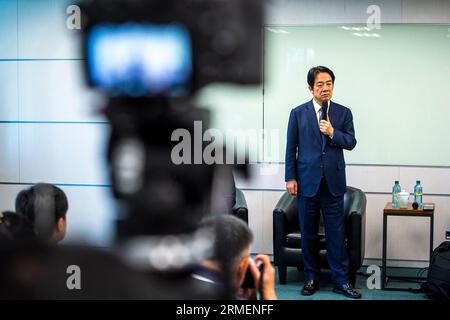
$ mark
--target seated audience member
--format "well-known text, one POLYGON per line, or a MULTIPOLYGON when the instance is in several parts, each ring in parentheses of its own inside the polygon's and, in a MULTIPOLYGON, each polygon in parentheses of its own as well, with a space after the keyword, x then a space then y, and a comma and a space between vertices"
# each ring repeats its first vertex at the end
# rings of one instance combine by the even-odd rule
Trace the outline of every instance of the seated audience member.
POLYGON ((67 227, 66 214, 68 210, 68 201, 64 192, 59 188, 51 184, 39 183, 25 190, 23 190, 17 195, 15 203, 16 212, 22 215, 33 223, 35 232, 38 238, 51 244, 56 244, 64 239, 67 227))
POLYGON ((3 244, 10 244, 21 243, 35 240, 35 234, 33 229, 33 225, 24 217, 13 212, 8 211, 4 212, 0 212, 0 242, 3 244))
POLYGON ((267 300, 273 300, 277 299, 275 291, 275 271, 267 255, 258 255, 252 260, 249 252, 253 237, 252 232, 242 220, 234 216, 226 214, 223 214, 206 218, 201 225, 212 228, 215 235, 215 250, 212 256, 208 259, 203 261, 194 273, 193 277, 209 286, 214 286, 219 289, 223 278, 224 265, 222 255, 226 256, 228 261, 227 266, 230 271, 231 290, 237 299, 254 299, 259 288, 260 278, 261 274, 256 264, 261 263, 263 266, 263 284, 262 299, 267 300), (242 288, 247 271, 249 269, 255 287, 252 291, 242 288), (218 247, 227 252, 218 253, 218 247))

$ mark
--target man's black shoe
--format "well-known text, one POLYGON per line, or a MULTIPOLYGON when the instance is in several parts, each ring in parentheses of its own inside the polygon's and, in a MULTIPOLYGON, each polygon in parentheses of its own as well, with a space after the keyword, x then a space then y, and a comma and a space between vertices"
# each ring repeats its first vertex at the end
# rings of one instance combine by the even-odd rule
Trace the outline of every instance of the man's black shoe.
POLYGON ((301 294, 305 296, 309 296, 314 294, 319 288, 319 282, 316 280, 307 280, 304 285, 304 286, 301 291, 301 294))
POLYGON ((356 290, 349 284, 345 284, 343 285, 335 286, 333 290, 333 292, 345 295, 346 297, 354 299, 358 299, 361 298, 361 293, 356 290))

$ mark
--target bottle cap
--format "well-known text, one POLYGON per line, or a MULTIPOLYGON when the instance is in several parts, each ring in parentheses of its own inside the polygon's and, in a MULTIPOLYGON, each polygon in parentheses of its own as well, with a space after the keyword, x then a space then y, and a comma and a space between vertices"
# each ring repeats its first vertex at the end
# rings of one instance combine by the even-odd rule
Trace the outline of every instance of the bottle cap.
POLYGON ((416 180, 416 183, 419 184, 420 184, 420 180, 416 180))
POLYGON ((395 184, 399 184, 399 181, 397 180, 395 180, 395 184))

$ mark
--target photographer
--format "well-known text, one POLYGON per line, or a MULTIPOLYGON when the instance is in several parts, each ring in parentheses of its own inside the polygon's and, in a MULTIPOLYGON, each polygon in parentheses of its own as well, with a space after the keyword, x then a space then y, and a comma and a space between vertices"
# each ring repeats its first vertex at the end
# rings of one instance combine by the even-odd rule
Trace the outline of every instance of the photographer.
POLYGON ((234 216, 226 214, 223 214, 206 218, 203 222, 204 226, 212 229, 215 236, 215 250, 211 257, 201 262, 196 271, 194 272, 193 277, 207 286, 219 288, 223 285, 221 282, 224 277, 226 269, 218 253, 220 249, 225 249, 225 253, 229 260, 229 285, 235 298, 238 299, 255 300, 259 291, 262 300, 273 300, 277 299, 275 291, 275 273, 268 256, 264 255, 257 255, 254 259, 250 258, 250 248, 253 238, 252 232, 242 220, 234 216))

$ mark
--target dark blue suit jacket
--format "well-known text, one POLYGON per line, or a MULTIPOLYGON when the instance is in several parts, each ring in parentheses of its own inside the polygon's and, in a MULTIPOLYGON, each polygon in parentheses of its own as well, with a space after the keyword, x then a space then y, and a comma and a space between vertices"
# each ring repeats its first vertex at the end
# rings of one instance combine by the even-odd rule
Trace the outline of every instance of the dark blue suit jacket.
POLYGON ((320 131, 314 106, 312 100, 293 109, 290 114, 287 133, 286 157, 285 162, 285 182, 296 178, 299 188, 299 194, 306 197, 311 197, 317 194, 323 174, 325 176, 329 190, 335 196, 342 196, 346 191, 345 160, 344 161, 343 149, 351 150, 355 147, 356 143, 353 121, 353 117, 350 109, 331 101, 328 115, 331 123, 334 129, 334 135, 332 140, 327 136, 324 144, 322 140, 322 135, 320 131))

